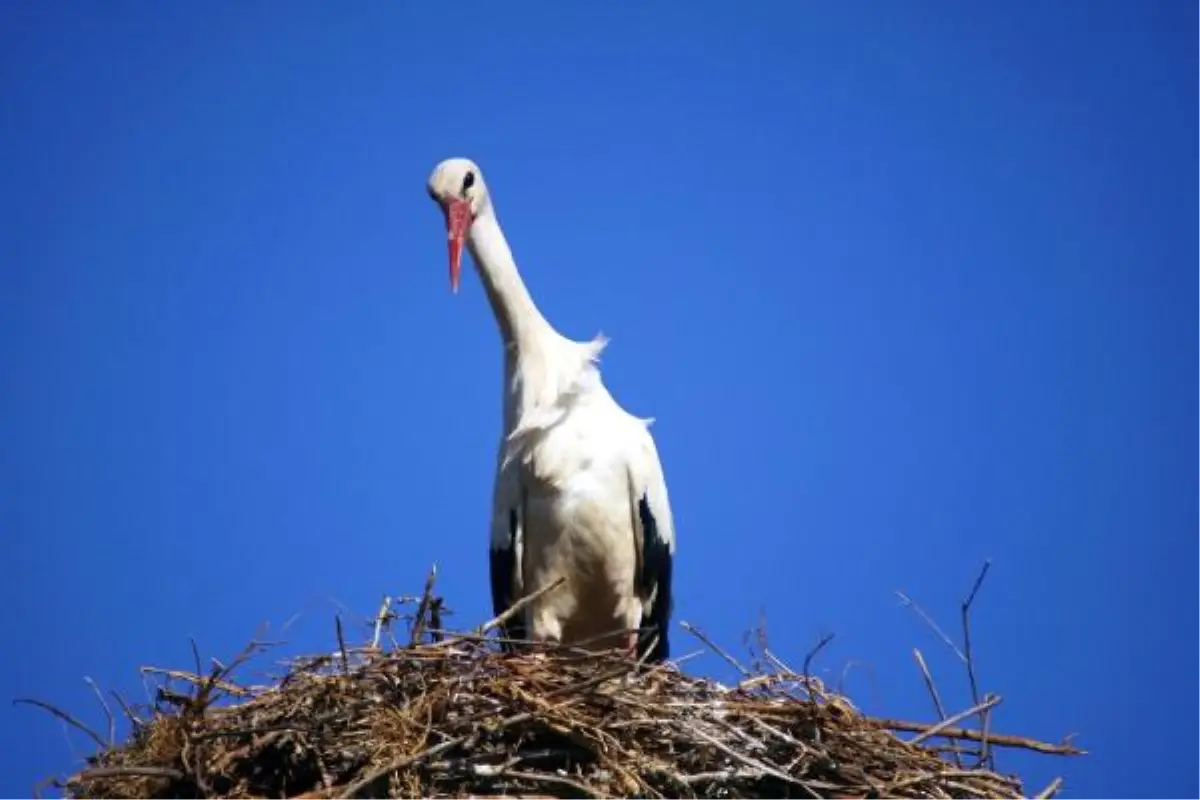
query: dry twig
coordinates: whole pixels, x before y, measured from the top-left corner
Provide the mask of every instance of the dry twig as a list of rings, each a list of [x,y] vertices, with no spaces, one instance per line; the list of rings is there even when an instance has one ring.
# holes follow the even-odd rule
[[[371,649],[379,649],[380,638],[385,625],[392,619],[393,615],[391,609],[392,597],[385,595],[380,608],[376,616]]]
[[[85,676],[84,680],[90,687],[93,691],[98,701],[105,713],[108,724],[108,747],[116,745],[116,720],[114,715],[97,684],[92,678]]]
[[[965,666],[972,702],[980,716],[981,735],[973,740],[980,742],[980,747],[977,753],[977,767],[994,768],[994,760],[989,735],[991,727],[991,708],[999,702],[999,697],[988,693],[981,698],[977,677],[971,637],[970,612],[991,566],[991,560],[985,560],[968,594],[960,604],[960,614],[963,637],[963,645],[961,650],[925,611],[903,592],[895,592],[904,605],[912,609],[949,648]],[[945,715],[923,658],[917,653],[918,663],[925,677],[928,689],[933,695],[941,717],[945,720]],[[961,753],[956,750],[953,756],[961,766]]]
[[[413,621],[410,638],[411,645],[419,643],[433,602],[433,592],[437,574],[437,568],[435,563],[428,573],[422,594]]]
[[[1027,737],[993,733],[989,735],[990,744],[996,746],[1027,750],[1048,755],[1079,756],[1086,755],[1087,751],[1074,746],[1068,742],[1056,743],[1046,742]],[[879,725],[890,730],[917,733],[926,733],[934,724],[884,718],[874,718]],[[970,729],[949,726],[941,728],[938,735],[951,739],[958,739],[978,742],[982,740],[983,732]]]
[[[991,565],[991,560],[986,560],[983,565],[968,596],[961,604],[961,622],[963,634],[963,648],[972,700],[977,706],[982,704],[980,697],[972,648],[970,618],[971,609]],[[987,735],[990,728],[990,707],[981,712],[981,729],[983,733],[980,750],[979,763],[985,767],[991,761],[988,737]]]
[[[913,653],[926,685],[927,690],[932,700],[940,721],[944,721],[946,717],[945,709],[932,676],[919,649],[914,648]],[[955,747],[953,754],[956,765],[962,767],[962,761],[960,751]]]
[[[68,713],[47,702],[31,698],[18,698],[13,701],[13,705],[24,704],[32,705],[41,708],[86,734],[102,748],[106,748],[107,744],[104,740],[96,731]]]

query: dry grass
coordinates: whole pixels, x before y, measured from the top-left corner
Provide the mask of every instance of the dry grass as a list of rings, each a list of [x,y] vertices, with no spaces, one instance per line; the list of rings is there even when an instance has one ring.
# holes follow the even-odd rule
[[[741,666],[715,644],[713,650],[736,665],[745,679],[731,687],[685,674],[677,664],[637,665],[617,655],[561,647],[517,654],[500,654],[488,634],[496,621],[463,635],[440,631],[442,605],[429,580],[412,616],[405,645],[377,646],[395,613],[384,604],[373,644],[347,648],[339,622],[337,652],[290,663],[286,674],[266,687],[239,687],[233,681],[235,670],[261,649],[254,643],[232,663],[194,672],[156,670],[165,678],[154,708],[136,709],[120,704],[135,728],[128,741],[114,746],[63,711],[49,709],[92,734],[102,748],[85,769],[57,784],[73,797],[570,797],[1023,797],[1020,780],[988,770],[994,747],[1018,747],[1067,756],[1082,753],[1068,744],[1053,744],[989,732],[986,713],[1000,698],[987,695],[972,709],[931,724],[869,718],[808,674],[808,660],[795,671],[763,647],[754,668]],[[964,721],[981,718],[979,729],[963,728]],[[1060,786],[1056,781],[1038,796],[1052,796]],[[906,742],[895,731],[917,733]]]

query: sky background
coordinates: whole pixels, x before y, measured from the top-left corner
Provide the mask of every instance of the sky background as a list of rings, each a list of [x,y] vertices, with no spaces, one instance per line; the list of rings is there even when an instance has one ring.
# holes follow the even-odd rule
[[[39,780],[77,768],[88,740],[11,697],[36,696],[105,724],[84,677],[144,700],[139,665],[190,666],[189,635],[207,656],[231,657],[265,622],[297,652],[332,647],[335,613],[354,626],[388,593],[417,592],[431,562],[461,626],[490,617],[486,555],[493,461],[500,420],[501,346],[475,273],[450,295],[442,221],[423,184],[440,158],[468,155],[481,165],[521,269],[545,315],[567,336],[610,335],[602,370],[613,393],[632,413],[653,417],[679,529],[676,612],[734,650],[762,615],[775,651],[798,662],[823,633],[837,635],[816,666],[869,712],[925,720],[934,715],[911,653],[920,647],[954,711],[970,706],[961,664],[894,594],[904,590],[957,636],[958,604],[985,558],[994,562],[972,619],[981,688],[1004,695],[993,729],[1054,740],[1073,732],[1092,755],[1079,760],[1001,753],[1000,769],[1022,772],[1032,793],[1061,773],[1071,796],[1193,796],[1197,791],[1197,5],[1184,2],[665,3],[73,3],[20,0],[0,6],[0,604],[5,614],[0,680],[0,794],[27,794]],[[687,668],[728,678],[720,660],[706,655]],[[677,655],[700,647],[677,631]]]

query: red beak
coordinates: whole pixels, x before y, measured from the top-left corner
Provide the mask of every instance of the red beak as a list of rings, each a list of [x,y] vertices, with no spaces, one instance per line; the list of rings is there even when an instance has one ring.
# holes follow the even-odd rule
[[[452,292],[457,293],[461,267],[461,256],[464,240],[472,221],[472,216],[469,201],[456,199],[449,199],[443,207],[446,218],[446,225],[448,237],[448,247],[450,274],[450,281]]]

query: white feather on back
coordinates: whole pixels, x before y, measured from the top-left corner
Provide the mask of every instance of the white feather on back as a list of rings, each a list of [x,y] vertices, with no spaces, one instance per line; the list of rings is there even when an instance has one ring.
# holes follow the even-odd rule
[[[660,534],[674,552],[674,532],[667,492],[655,442],[648,430],[653,418],[640,418],[624,410],[605,388],[598,366],[599,355],[609,341],[602,334],[583,344],[559,336],[556,351],[526,350],[514,365],[511,387],[514,416],[512,428],[501,444],[500,470],[537,482],[542,488],[556,490],[568,495],[586,494],[609,504],[621,505],[636,501],[645,493]],[[631,488],[636,496],[627,496]],[[620,479],[627,473],[629,480]]]

